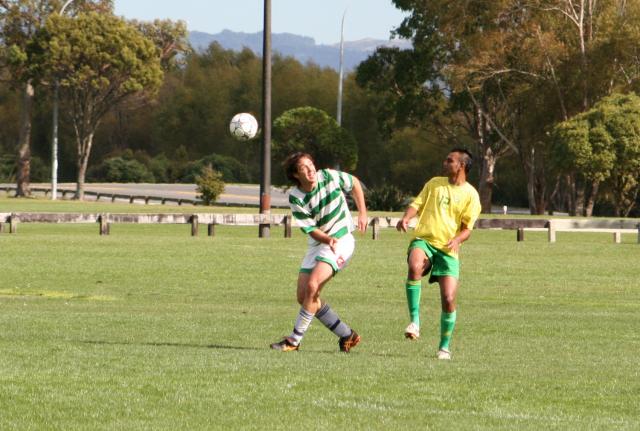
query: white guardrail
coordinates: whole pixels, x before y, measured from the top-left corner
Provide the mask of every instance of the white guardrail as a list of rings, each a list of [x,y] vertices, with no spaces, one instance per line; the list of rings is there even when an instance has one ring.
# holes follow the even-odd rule
[[[191,224],[191,235],[197,236],[201,224],[207,224],[209,236],[215,236],[215,226],[221,225],[234,226],[254,226],[267,225],[284,226],[284,237],[291,238],[292,218],[290,214],[227,214],[205,213],[163,213],[147,214],[125,213],[55,213],[14,212],[10,213],[0,213],[0,233],[6,230],[12,234],[17,233],[19,223],[99,223],[99,235],[108,235],[112,224]],[[622,233],[636,233],[640,244],[640,223],[636,220],[556,219],[494,218],[492,219],[478,219],[475,229],[501,229],[516,230],[516,241],[523,241],[525,230],[548,231],[548,242],[556,242],[556,232],[612,232],[614,243],[620,243]],[[373,239],[378,239],[381,228],[395,228],[400,218],[388,217],[371,217],[369,221]],[[415,225],[415,219],[410,223],[411,228]]]

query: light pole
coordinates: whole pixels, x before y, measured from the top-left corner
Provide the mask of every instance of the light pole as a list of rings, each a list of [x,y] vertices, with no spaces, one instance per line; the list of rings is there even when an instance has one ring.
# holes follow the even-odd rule
[[[260,190],[260,214],[270,215],[271,185],[271,0],[264,0],[263,53],[263,99],[262,128],[263,142],[261,154],[262,156],[262,166]],[[270,226],[268,223],[259,225],[259,237],[270,237]]]
[[[52,168],[51,191],[51,200],[57,200],[57,181],[58,159],[58,133],[59,111],[59,82],[56,77],[54,84],[53,105],[52,109],[53,113],[52,126],[52,163],[51,168]],[[66,8],[71,4],[73,0],[67,0],[59,11],[59,15],[63,15]]]
[[[344,45],[344,25],[347,9],[345,9],[342,19],[341,26],[340,54],[339,63],[339,80],[338,87],[337,110],[337,114],[336,119],[339,126],[341,126],[342,116],[342,104],[343,82],[343,67]]]

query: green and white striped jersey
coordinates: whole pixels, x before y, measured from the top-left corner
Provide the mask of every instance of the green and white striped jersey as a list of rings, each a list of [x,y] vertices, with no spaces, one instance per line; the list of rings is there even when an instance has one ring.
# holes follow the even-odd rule
[[[302,231],[308,234],[317,228],[336,239],[354,231],[354,224],[343,192],[350,192],[353,186],[353,177],[347,173],[330,169],[321,169],[316,172],[316,187],[310,192],[303,191],[296,187],[292,188],[289,194],[289,202],[293,217]],[[315,245],[316,241],[309,237],[309,243]]]

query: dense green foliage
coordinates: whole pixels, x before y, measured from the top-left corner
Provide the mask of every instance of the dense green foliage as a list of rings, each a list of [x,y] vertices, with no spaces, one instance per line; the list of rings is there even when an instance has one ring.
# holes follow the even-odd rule
[[[147,167],[135,159],[119,157],[113,157],[104,160],[102,164],[90,171],[88,175],[89,179],[97,182],[102,181],[109,182],[138,183],[154,182],[154,177]]]
[[[557,125],[554,130],[554,144],[553,148],[557,170],[579,180],[578,188],[588,181],[590,185],[590,201],[594,202],[599,189],[598,185],[609,179],[608,185],[609,193],[605,197],[613,207],[617,216],[627,216],[634,205],[640,190],[640,98],[632,93],[628,95],[613,95],[603,99],[590,110]]]
[[[106,159],[122,156],[125,150],[131,150],[136,160],[145,165],[159,182],[192,181],[202,165],[211,162],[215,169],[224,173],[225,181],[244,182],[256,181],[259,176],[259,140],[241,143],[228,136],[228,120],[238,111],[260,112],[260,87],[261,59],[248,50],[238,53],[224,50],[214,43],[205,53],[191,52],[184,57],[182,66],[168,70],[156,101],[149,105],[132,101],[109,111],[96,132],[90,160],[91,180],[104,181],[102,164]],[[343,121],[346,130],[339,131],[339,138],[349,144],[348,165],[352,166],[355,159],[359,160],[355,173],[371,185],[392,181],[392,166],[388,162],[389,157],[399,160],[414,158],[414,154],[391,154],[396,151],[386,148],[385,140],[376,128],[374,96],[366,95],[349,76],[345,83]],[[322,69],[313,64],[302,65],[294,59],[276,56],[274,57],[273,116],[275,120],[285,111],[301,106],[312,106],[330,115],[335,113],[335,92],[327,90],[337,87],[337,73],[330,69]],[[73,129],[63,113],[60,128],[60,178],[67,181],[75,179],[77,174],[75,139]],[[50,156],[49,126],[50,114],[47,98],[39,102],[43,114],[34,116],[34,153],[47,162]],[[12,154],[14,135],[0,133],[0,152]],[[422,163],[439,165],[442,152],[423,151],[428,157]],[[420,178],[408,188],[411,193],[417,192],[429,174],[428,170],[417,174]],[[416,134],[409,139],[418,149],[426,135]],[[3,105],[0,97],[0,107],[6,106],[7,116],[14,105]],[[357,142],[357,154],[353,154],[354,144],[351,133]],[[274,161],[274,175],[279,174],[279,168]]]
[[[225,182],[242,183],[250,183],[253,178],[247,167],[234,158],[229,156],[224,156],[216,154],[212,154],[196,161],[188,163],[184,170],[179,177],[178,182],[193,183],[197,174],[203,170],[206,166],[210,166],[222,175]]]
[[[20,114],[19,129],[14,140],[17,142],[16,173],[17,195],[26,197],[30,194],[32,143],[32,130],[34,111],[34,104],[37,95],[34,74],[34,70],[43,69],[32,49],[38,38],[45,28],[50,17],[59,16],[68,5],[70,13],[98,13],[106,16],[111,14],[113,7],[113,0],[81,0],[66,3],[61,0],[2,0],[0,4],[0,71],[3,75],[3,81],[8,81],[12,87],[17,87],[21,102],[19,109]]]
[[[357,143],[351,134],[339,126],[336,121],[325,112],[316,108],[308,107],[299,107],[285,112],[274,121],[273,128],[273,143],[272,147],[274,164],[279,167],[289,154],[302,151],[311,154],[319,168],[339,168],[346,171],[353,171],[357,163]],[[275,176],[282,185],[287,183],[284,173],[280,169]]]
[[[452,146],[470,148],[477,156],[470,180],[479,190],[486,211],[494,205],[527,206],[532,213],[541,214],[548,210],[591,214],[636,214],[640,212],[635,186],[639,174],[614,169],[609,176],[597,173],[610,168],[581,162],[558,169],[554,126],[591,110],[602,99],[613,94],[627,94],[640,89],[640,63],[636,52],[640,33],[640,2],[628,2],[476,0],[466,2],[397,0],[393,3],[407,14],[395,34],[413,42],[412,50],[381,48],[345,78],[342,128],[329,127],[330,133],[318,133],[310,126],[314,142],[279,137],[279,129],[295,135],[297,127],[275,127],[282,115],[306,107],[321,113],[302,122],[316,125],[335,116],[338,78],[336,71],[277,55],[273,57],[272,114],[274,121],[273,181],[282,180],[279,165],[281,154],[294,148],[318,148],[316,156],[323,163],[352,171],[369,187],[392,185],[409,194],[416,194],[427,179],[439,173],[443,157]],[[66,42],[66,33],[85,24],[84,39],[90,43],[91,27],[82,17],[101,15],[96,21],[118,22],[137,35],[130,49],[105,50],[107,57],[129,61],[133,52],[153,53],[154,66],[142,68],[151,78],[143,93],[106,107],[95,133],[91,153],[82,153],[96,180],[105,180],[105,160],[120,157],[129,149],[157,182],[192,181],[201,168],[210,162],[229,181],[256,182],[260,172],[260,138],[241,144],[229,135],[228,122],[236,112],[250,112],[260,119],[262,59],[248,49],[234,53],[214,43],[202,52],[189,51],[185,41],[186,25],[169,21],[123,23],[112,16],[112,1],[73,1],[69,16],[46,18],[61,5],[54,1],[15,0],[0,2],[0,19],[4,36],[0,41],[0,63],[5,79],[0,81],[0,121],[8,126],[0,131],[0,155],[14,155],[20,168],[0,171],[5,178],[19,181],[28,168],[35,168],[33,179],[45,177],[50,158],[51,101],[48,91],[55,76],[63,83],[63,108],[60,129],[60,180],[79,179],[83,164],[79,163],[72,95],[66,75],[83,77],[73,82],[95,85],[111,78],[96,75],[101,67],[88,60],[85,76],[72,67],[81,63],[74,49],[57,50],[56,44]],[[158,70],[165,72],[162,84],[154,98],[146,97],[153,93]],[[635,151],[616,146],[616,157],[635,158]],[[124,88],[141,88],[128,80]],[[36,35],[46,35],[34,45]]]
[[[68,102],[68,113],[73,125],[77,150],[77,196],[82,200],[84,183],[94,136],[99,125],[110,110],[127,100],[144,92],[152,94],[159,89],[163,78],[160,55],[154,41],[146,37],[134,26],[123,19],[109,14],[92,12],[79,14],[73,18],[56,15],[51,16],[30,46],[32,63],[32,75],[36,81],[59,82],[60,92]]]
[[[392,185],[385,185],[367,189],[365,193],[367,208],[371,210],[384,211],[403,211],[409,203],[408,201],[409,197],[401,190],[397,187]]]
[[[383,98],[384,102],[377,111],[380,123],[394,130],[407,124],[431,123],[439,136],[470,144],[477,157],[478,187],[483,207],[489,211],[496,187],[508,187],[509,176],[515,175],[526,178],[526,196],[532,213],[543,213],[550,203],[553,208],[574,212],[588,204],[584,201],[587,197],[573,175],[553,174],[549,168],[553,144],[548,134],[557,123],[588,110],[601,99],[615,92],[625,93],[638,90],[640,79],[640,64],[636,49],[640,34],[640,3],[611,1],[538,0],[527,2],[512,0],[454,2],[447,0],[393,0],[394,5],[408,14],[396,30],[397,35],[414,42],[411,52],[381,47],[357,69],[357,79],[360,84]],[[501,162],[508,158],[515,158],[520,166],[519,170],[505,172],[500,184]]]
[[[402,282],[406,275],[405,251],[410,236],[384,229],[378,242],[358,235],[354,260],[327,287],[323,296],[364,339],[350,355],[339,354],[336,339],[318,322],[313,323],[299,352],[284,354],[268,350],[268,345],[290,331],[296,314],[295,283],[299,261],[306,248],[306,239],[295,229],[293,239],[282,239],[282,231],[275,228],[271,239],[259,241],[256,228],[217,227],[215,238],[189,236],[188,226],[114,225],[108,237],[99,237],[96,226],[24,225],[16,235],[0,234],[2,265],[0,335],[1,429],[125,429],[129,430],[342,428],[359,429],[411,429],[542,430],[631,430],[640,428],[637,369],[639,303],[636,269],[640,251],[634,235],[623,236],[623,244],[612,244],[609,234],[561,234],[556,244],[547,244],[545,233],[527,233],[526,242],[516,242],[513,231],[476,231],[463,247],[458,322],[452,343],[453,360],[445,364],[434,359],[439,323],[439,296],[434,287],[423,287],[422,339],[412,344],[401,335],[408,318]]]

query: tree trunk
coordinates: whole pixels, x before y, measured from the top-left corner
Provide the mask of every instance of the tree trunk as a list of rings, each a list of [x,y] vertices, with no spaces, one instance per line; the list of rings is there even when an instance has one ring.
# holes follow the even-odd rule
[[[86,174],[94,133],[91,133],[86,136],[81,137],[77,137],[78,143],[78,158],[77,163],[78,171],[75,200],[84,200],[84,187]]]
[[[534,148],[531,148],[530,155],[530,160],[523,160],[523,166],[527,175],[527,193],[529,208],[531,214],[535,214],[535,158]],[[522,154],[526,153],[522,150]]]
[[[481,165],[479,187],[479,193],[482,209],[482,213],[491,213],[492,201],[492,196],[496,158],[491,148],[487,146],[483,150]]]
[[[494,180],[494,173],[496,158],[491,147],[485,140],[485,120],[480,109],[476,104],[474,121],[473,126],[477,141],[478,154],[480,155],[481,161],[479,165],[479,183],[478,192],[482,209],[482,213],[491,213],[492,195]]]
[[[638,200],[638,196],[640,192],[640,185],[636,185],[630,199],[629,198],[629,203],[623,211],[623,216],[628,218],[632,210],[636,207],[636,203]]]
[[[553,216],[553,212],[566,207],[565,203],[560,192],[561,177],[562,176],[558,175],[555,182],[553,191],[551,193],[548,200],[548,214]]]
[[[546,186],[543,173],[538,172],[535,154],[535,150],[532,146],[530,152],[521,151],[523,158],[529,155],[529,160],[522,160],[523,165],[527,176],[527,193],[530,213],[534,215],[537,214],[544,214],[546,207],[546,201],[545,196]]]
[[[570,215],[577,216],[584,216],[585,206],[585,185],[578,181],[576,181],[575,188],[575,213]]]
[[[577,214],[576,189],[577,189],[576,185],[575,174],[566,175],[567,191],[566,195],[567,205],[567,211],[570,216],[576,216]]]
[[[21,118],[21,124],[19,136],[18,149],[16,195],[21,197],[30,196],[31,192],[30,187],[30,167],[31,151],[30,144],[31,140],[32,118],[32,111],[34,92],[34,88],[29,80],[24,86],[22,90],[23,102]]]
[[[535,213],[533,214],[540,215],[546,214],[545,213],[547,205],[546,192],[546,181],[544,176],[537,176],[535,179],[536,188],[535,186]]]
[[[592,217],[593,210],[599,187],[599,180],[594,180],[592,184],[591,190],[589,196],[584,209],[584,216],[588,217]]]

